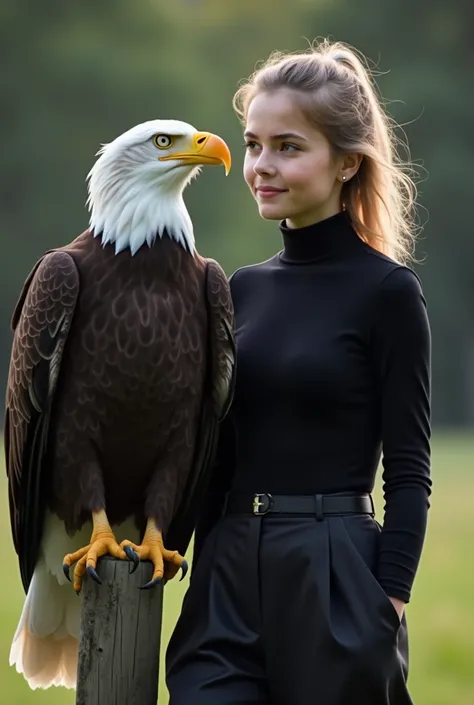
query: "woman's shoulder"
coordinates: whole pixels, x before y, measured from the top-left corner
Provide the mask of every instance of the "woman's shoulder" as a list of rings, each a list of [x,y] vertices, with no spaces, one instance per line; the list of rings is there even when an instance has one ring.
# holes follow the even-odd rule
[[[395,319],[403,321],[425,315],[426,309],[426,301],[420,277],[414,269],[407,264],[399,263],[384,255],[377,253],[373,259],[377,275],[373,278],[371,288],[375,309],[378,313],[378,319],[385,321],[384,325],[392,325]]]
[[[364,243],[365,256],[365,269],[372,272],[373,276],[369,277],[373,282],[376,287],[389,292],[419,292],[422,286],[420,275],[408,264],[399,262]]]
[[[231,275],[229,279],[231,289],[244,283],[246,286],[253,281],[259,280],[273,270],[277,264],[278,254],[268,259],[260,262],[244,265],[236,269]]]
[[[258,263],[245,265],[235,270],[229,279],[229,284],[233,301],[235,310],[243,310],[247,305],[251,307],[255,301],[261,299],[268,290],[268,280],[275,268],[275,256],[269,259]]]

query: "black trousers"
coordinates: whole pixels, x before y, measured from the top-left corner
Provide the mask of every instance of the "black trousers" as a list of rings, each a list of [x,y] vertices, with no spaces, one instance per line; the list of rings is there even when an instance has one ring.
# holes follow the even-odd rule
[[[370,515],[333,516],[318,522],[314,517],[228,516],[215,526],[204,545],[183,604],[182,611],[168,648],[166,662],[170,705],[411,705],[412,701],[407,691],[408,647],[405,616],[401,623],[393,606],[374,576],[380,529]]]

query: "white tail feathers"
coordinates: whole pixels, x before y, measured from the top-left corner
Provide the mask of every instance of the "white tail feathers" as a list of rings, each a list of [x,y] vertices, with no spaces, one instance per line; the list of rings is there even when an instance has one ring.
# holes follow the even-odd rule
[[[89,544],[92,527],[89,522],[72,538],[66,533],[63,522],[48,513],[45,523],[40,555],[34,573],[10,651],[10,665],[15,665],[17,671],[23,674],[32,689],[54,686],[76,687],[81,600],[76,594],[62,571],[63,556]],[[117,529],[116,537],[119,542],[122,537],[135,541],[139,540],[138,532],[133,523],[126,522]]]
[[[53,685],[74,688],[76,684],[80,611],[80,601],[72,588],[59,585],[56,577],[49,573],[43,559],[37,564],[10,651],[10,664],[15,665],[18,672],[23,674],[32,689],[49,687]]]

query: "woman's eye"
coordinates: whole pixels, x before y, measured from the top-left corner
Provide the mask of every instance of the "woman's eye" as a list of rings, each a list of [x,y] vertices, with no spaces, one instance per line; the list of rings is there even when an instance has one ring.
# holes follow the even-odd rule
[[[290,143],[282,143],[280,151],[289,152],[295,151],[299,151],[299,147]],[[245,150],[250,151],[255,151],[259,148],[259,144],[254,141],[248,141],[244,143]]]
[[[169,136],[165,134],[157,134],[159,135],[155,135],[154,140],[155,145],[160,149],[165,149],[172,145],[172,138]]]

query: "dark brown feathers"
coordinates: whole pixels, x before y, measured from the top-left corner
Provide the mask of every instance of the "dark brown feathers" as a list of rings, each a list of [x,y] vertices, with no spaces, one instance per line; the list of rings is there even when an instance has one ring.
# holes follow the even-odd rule
[[[133,257],[128,250],[115,255],[112,244],[104,247],[88,231],[67,246],[45,256],[29,276],[13,317],[14,336],[8,385],[5,435],[13,535],[20,562],[23,583],[27,590],[38,555],[46,506],[63,520],[68,531],[75,532],[95,509],[105,508],[111,523],[119,523],[132,515],[142,530],[148,517],[153,517],[163,532],[169,548],[185,551],[191,537],[200,497],[205,490],[220,420],[226,411],[232,389],[235,360],[232,304],[226,275],[216,262],[192,256],[170,238],[158,239],[151,249],[144,245]]]
[[[218,439],[218,425],[226,415],[233,397],[235,384],[236,354],[234,335],[234,314],[227,279],[221,267],[213,260],[207,260],[205,287],[208,316],[208,365],[200,415],[200,422],[194,456],[193,467],[181,504],[170,527],[167,539],[183,556],[187,548],[193,532],[199,507],[209,482]]]
[[[6,465],[9,482],[10,515],[15,548],[20,556],[20,568],[23,584],[27,586],[33,572],[41,536],[37,528],[41,525],[45,496],[44,457],[46,451],[52,400],[55,393],[64,346],[72,320],[79,290],[79,279],[75,263],[68,254],[58,252],[45,255],[36,266],[26,281],[12,320],[12,327],[15,333],[11,357],[6,399],[5,442]]]

